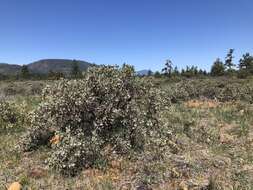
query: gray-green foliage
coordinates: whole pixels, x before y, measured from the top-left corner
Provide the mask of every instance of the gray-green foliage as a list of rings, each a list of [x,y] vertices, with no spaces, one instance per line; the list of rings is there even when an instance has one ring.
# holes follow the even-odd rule
[[[142,151],[145,144],[145,137],[154,129],[158,127],[159,123],[157,117],[162,106],[168,100],[162,98],[163,94],[148,81],[138,78],[135,74],[134,69],[130,66],[125,65],[121,68],[109,66],[96,67],[89,69],[84,78],[79,80],[62,80],[55,84],[44,89],[42,103],[32,115],[32,126],[30,130],[23,138],[23,150],[30,150],[36,149],[40,145],[48,143],[50,138],[56,133],[61,139],[57,145],[53,146],[53,152],[48,160],[49,165],[59,170],[64,173],[73,174],[77,172],[78,168],[91,165],[99,158],[101,150],[108,145],[112,146],[113,151],[122,154],[126,154],[132,151]]]
[[[53,145],[53,150],[50,157],[47,161],[50,166],[64,174],[69,175],[74,175],[80,171],[83,166],[88,167],[92,166],[94,163],[101,155],[100,153],[103,142],[95,133],[90,136],[86,136],[82,131],[83,130],[77,131],[73,134],[68,128],[67,131],[59,134],[62,138],[58,144]]]
[[[179,83],[170,84],[168,89],[167,90],[167,94],[170,98],[172,102],[177,103],[175,102],[186,101],[192,99],[205,98],[210,99],[214,99],[222,102],[231,101],[239,101],[237,100],[245,101],[251,103],[253,102],[253,88],[252,83],[243,82],[243,83],[239,81],[231,81],[211,80],[205,79],[207,80],[195,80],[193,81],[189,80],[178,82]]]
[[[16,107],[12,104],[6,101],[0,101],[0,131],[7,130],[5,129],[13,128],[19,121],[21,119],[19,113],[17,111]]]

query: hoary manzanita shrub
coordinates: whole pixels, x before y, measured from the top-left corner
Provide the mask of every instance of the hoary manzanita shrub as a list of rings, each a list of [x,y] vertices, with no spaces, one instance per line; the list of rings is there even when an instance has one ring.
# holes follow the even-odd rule
[[[122,154],[126,154],[132,151],[141,151],[145,143],[146,136],[149,135],[151,130],[157,128],[159,123],[157,117],[161,108],[166,99],[162,98],[162,93],[146,80],[141,79],[135,75],[134,69],[130,66],[124,65],[122,68],[107,66],[96,67],[89,69],[84,78],[79,80],[63,80],[52,86],[46,87],[43,92],[43,99],[42,103],[34,113],[32,119],[32,127],[23,139],[23,150],[34,150],[40,145],[48,143],[53,136],[57,135],[60,139],[58,143],[52,146],[54,151],[48,161],[49,165],[65,173],[74,174],[80,167],[91,166],[99,158],[101,150],[106,146],[110,145],[113,151]]]
[[[206,98],[211,99],[215,99],[222,102],[231,101],[243,101],[251,103],[253,102],[253,89],[252,84],[248,83],[242,83],[239,81],[232,81],[208,80],[192,80],[187,81],[183,81],[173,84],[168,87],[171,87],[167,90],[167,94],[170,98],[173,103],[177,103],[182,101],[186,101],[192,99]]]
[[[0,101],[0,131],[8,129],[14,127],[14,126],[19,120],[19,115],[17,111],[16,110],[15,106],[10,103],[6,101]]]

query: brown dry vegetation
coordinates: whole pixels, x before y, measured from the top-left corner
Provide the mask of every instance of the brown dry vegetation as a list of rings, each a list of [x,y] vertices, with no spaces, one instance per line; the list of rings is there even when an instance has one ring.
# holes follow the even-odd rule
[[[219,102],[213,100],[209,100],[207,99],[205,100],[190,100],[185,102],[185,106],[189,107],[190,108],[215,108],[219,106]]]

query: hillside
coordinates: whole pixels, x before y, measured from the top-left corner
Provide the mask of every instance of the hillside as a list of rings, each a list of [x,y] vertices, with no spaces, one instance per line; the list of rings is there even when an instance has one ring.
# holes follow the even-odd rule
[[[141,71],[137,71],[137,75],[142,76],[148,75],[150,71],[152,74],[152,71],[150,70],[139,70]]]
[[[0,74],[7,75],[14,75],[20,72],[21,68],[21,66],[19,65],[10,64],[4,63],[0,63]]]
[[[73,60],[67,59],[44,59],[28,64],[27,64],[29,69],[31,73],[44,74],[46,74],[50,72],[51,71],[56,72],[60,72],[66,74],[70,73],[72,68],[72,64]],[[14,75],[19,73],[21,69],[21,67],[20,65],[16,65],[4,63],[0,63],[0,74],[7,75]],[[85,61],[77,60],[78,64],[81,71],[85,71],[88,67],[92,65],[92,64]]]
[[[61,72],[65,74],[71,73],[72,65],[73,60],[67,59],[43,59],[45,60],[40,60],[32,63],[28,65],[29,70],[33,72],[33,73],[46,74],[51,71],[56,72]],[[87,62],[78,60],[78,64],[81,71],[83,71],[87,69],[87,68],[93,64]]]

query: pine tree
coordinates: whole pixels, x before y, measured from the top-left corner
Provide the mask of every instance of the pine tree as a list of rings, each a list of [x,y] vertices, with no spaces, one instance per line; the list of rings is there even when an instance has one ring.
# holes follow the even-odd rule
[[[28,79],[30,77],[30,73],[27,65],[23,65],[21,68],[21,72],[20,75],[21,73],[21,78],[26,79]]]
[[[224,75],[225,71],[225,67],[222,61],[218,58],[217,58],[215,62],[213,64],[211,70],[211,75],[214,76],[220,76]]]
[[[249,53],[245,53],[247,54],[244,54],[242,58],[240,59],[239,64],[239,69],[246,69],[251,72],[253,72],[253,55],[252,57]]]
[[[237,66],[233,63],[234,55],[233,57],[234,49],[230,49],[226,57],[224,67],[225,65],[225,69],[228,71],[232,71],[233,69],[233,67]]]
[[[165,66],[162,70],[162,73],[163,71],[165,75],[169,77],[171,77],[172,72],[173,68],[173,66],[171,65],[173,65],[171,60],[166,60]]]
[[[157,71],[154,73],[154,77],[157,78],[161,77],[161,75],[159,71]]]
[[[148,70],[148,71],[147,75],[150,76],[153,74],[151,70]]]
[[[181,75],[184,76],[185,74],[185,70],[183,68],[181,71]]]
[[[74,60],[72,62],[72,69],[71,74],[73,78],[79,78],[81,76],[81,72],[78,64],[78,61]]]
[[[176,76],[178,76],[180,74],[176,65],[173,72],[175,75]]]
[[[193,72],[195,76],[197,76],[199,71],[198,72],[198,67],[194,67]]]

